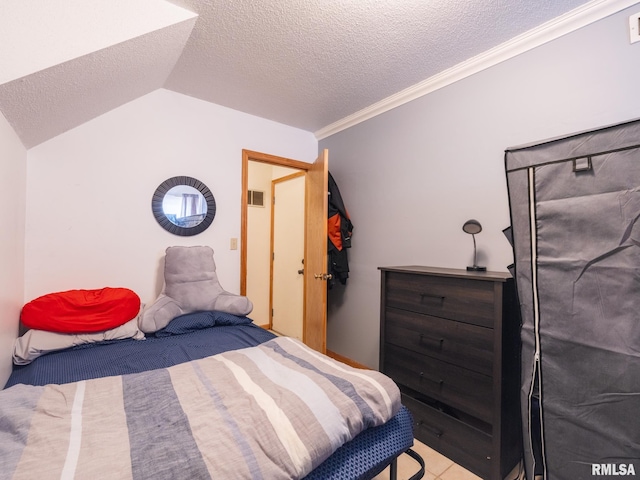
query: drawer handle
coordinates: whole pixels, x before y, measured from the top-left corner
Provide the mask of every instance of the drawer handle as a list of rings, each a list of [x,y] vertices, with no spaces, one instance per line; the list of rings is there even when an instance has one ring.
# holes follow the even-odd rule
[[[428,380],[439,385],[440,388],[443,388],[445,383],[443,379],[436,380],[425,377],[424,371],[419,373],[420,381],[421,381],[424,379]]]
[[[444,433],[442,430],[438,429],[427,424],[421,420],[417,422],[416,421],[416,426],[422,428],[426,430],[438,438],[440,438]]]
[[[425,339],[438,344],[437,348],[441,350],[443,346],[444,338],[440,338],[427,335],[421,333],[419,339],[419,343],[422,345]]]
[[[433,303],[438,303],[440,307],[444,304],[445,296],[435,295],[427,293],[423,293],[421,294],[420,295],[421,299],[421,303],[425,303],[425,301]]]

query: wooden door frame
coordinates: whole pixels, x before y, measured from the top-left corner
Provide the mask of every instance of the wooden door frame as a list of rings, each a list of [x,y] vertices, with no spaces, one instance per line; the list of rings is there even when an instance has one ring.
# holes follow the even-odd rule
[[[241,201],[241,220],[240,275],[240,295],[246,295],[247,259],[247,243],[248,201],[247,197],[249,161],[264,163],[276,166],[281,166],[296,169],[302,171],[305,175],[312,166],[312,164],[300,161],[244,149],[242,151],[242,178]]]
[[[247,255],[247,227],[248,205],[247,190],[248,192],[248,171],[249,161],[253,161],[261,163],[292,168],[305,172],[305,176],[313,167],[313,164],[276,156],[259,152],[243,149],[242,154],[242,179],[241,202],[241,279],[240,291],[242,295],[246,295]],[[326,350],[326,354],[331,357],[357,368],[368,368],[368,367],[329,350]]]

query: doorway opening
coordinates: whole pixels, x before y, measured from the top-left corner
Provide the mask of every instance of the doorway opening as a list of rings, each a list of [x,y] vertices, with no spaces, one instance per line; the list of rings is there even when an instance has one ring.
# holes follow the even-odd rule
[[[240,286],[241,294],[250,298],[255,305],[251,317],[257,325],[301,340],[312,348],[324,353],[326,345],[326,266],[328,153],[324,151],[313,164],[243,149],[242,182],[241,254],[241,271]],[[256,192],[263,192],[262,201],[255,202]],[[274,194],[283,200],[273,203]]]

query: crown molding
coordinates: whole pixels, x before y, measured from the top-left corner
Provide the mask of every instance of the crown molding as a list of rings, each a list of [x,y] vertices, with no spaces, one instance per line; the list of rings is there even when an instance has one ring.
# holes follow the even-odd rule
[[[639,0],[593,0],[560,16],[514,38],[431,77],[322,128],[313,133],[318,141],[323,139],[439,89],[549,42],[636,4],[640,4]]]

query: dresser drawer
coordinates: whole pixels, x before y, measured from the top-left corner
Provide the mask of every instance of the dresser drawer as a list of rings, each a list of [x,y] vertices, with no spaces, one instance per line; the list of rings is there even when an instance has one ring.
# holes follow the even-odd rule
[[[386,306],[395,308],[432,315],[488,327],[493,327],[495,311],[495,303],[494,282],[488,281],[484,282],[470,279],[460,278],[419,275],[397,272],[386,272]]]
[[[459,464],[484,478],[488,478],[491,464],[492,436],[409,396],[402,395],[402,403],[411,411],[414,422],[414,434],[417,439],[428,445],[450,458],[454,459]]]
[[[403,395],[402,401],[411,411],[415,420],[414,433],[416,438],[486,480],[502,480],[514,467],[522,456],[518,354],[520,347],[518,307],[513,278],[506,272],[481,272],[416,265],[381,267],[381,293],[380,368],[397,382]]]
[[[493,329],[398,309],[387,308],[386,312],[385,333],[385,342],[417,352],[447,362],[455,364],[486,375],[491,376],[493,367]]]
[[[433,398],[489,423],[493,420],[491,407],[493,403],[492,388],[492,377],[488,376],[405,349],[386,343],[386,352],[383,368],[383,372],[392,378],[398,383]]]

